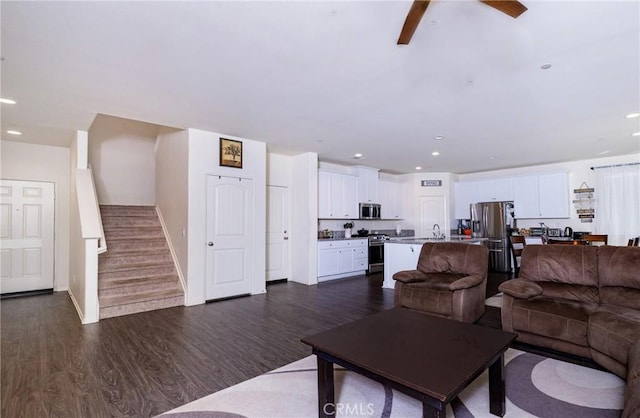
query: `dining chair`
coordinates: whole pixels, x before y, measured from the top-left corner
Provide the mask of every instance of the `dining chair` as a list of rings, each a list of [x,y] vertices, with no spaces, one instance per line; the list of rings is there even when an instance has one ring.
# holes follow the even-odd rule
[[[524,236],[509,236],[509,245],[511,252],[514,264],[514,278],[517,278],[519,276],[520,264],[520,258],[523,250],[526,245],[526,241]]]
[[[583,238],[588,244],[589,245],[593,245],[593,243],[603,243],[603,245],[608,245],[608,235],[604,234],[590,234],[583,237]]]

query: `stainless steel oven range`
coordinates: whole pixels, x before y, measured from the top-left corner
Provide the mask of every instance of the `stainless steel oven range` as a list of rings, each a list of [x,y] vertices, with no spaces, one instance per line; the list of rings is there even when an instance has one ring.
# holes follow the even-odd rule
[[[384,242],[389,239],[389,236],[384,234],[372,234],[368,236],[368,274],[376,272],[383,271],[384,267]]]

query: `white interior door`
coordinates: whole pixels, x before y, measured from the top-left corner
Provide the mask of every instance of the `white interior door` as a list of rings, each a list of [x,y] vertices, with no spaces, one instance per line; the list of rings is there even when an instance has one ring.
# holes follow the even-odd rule
[[[266,245],[266,281],[280,280],[288,278],[289,271],[288,267],[289,261],[289,248],[288,239],[289,235],[288,220],[289,213],[288,208],[288,188],[276,186],[267,186],[267,208]]]
[[[207,237],[206,294],[206,300],[218,299],[246,294],[250,294],[252,288],[253,252],[254,232],[253,234],[254,202],[253,181],[249,179],[215,176],[207,176]]]
[[[444,233],[448,227],[445,223],[445,201],[444,196],[421,196],[419,200],[420,228],[420,232],[417,236],[424,238],[432,238],[434,232],[438,233],[437,229],[433,229],[436,223],[440,228],[440,234]]]
[[[54,184],[42,182],[0,180],[0,294],[47,289],[53,289],[54,263]]]

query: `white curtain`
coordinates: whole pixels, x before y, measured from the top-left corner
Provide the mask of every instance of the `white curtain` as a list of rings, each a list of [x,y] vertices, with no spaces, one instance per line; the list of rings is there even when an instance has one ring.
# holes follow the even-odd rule
[[[626,245],[629,238],[640,236],[640,163],[635,165],[617,166],[602,168],[596,168],[596,182],[594,194],[595,202],[595,234],[608,234],[608,245]]]

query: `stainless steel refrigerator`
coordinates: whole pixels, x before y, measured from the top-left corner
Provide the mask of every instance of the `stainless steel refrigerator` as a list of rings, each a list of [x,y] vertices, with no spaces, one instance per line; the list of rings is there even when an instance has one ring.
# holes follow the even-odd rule
[[[511,271],[511,257],[508,244],[509,246],[508,236],[514,226],[513,209],[513,202],[509,201],[507,202],[482,202],[471,205],[472,236],[476,238],[486,238],[485,244],[489,250],[489,267],[491,271],[507,272]]]

